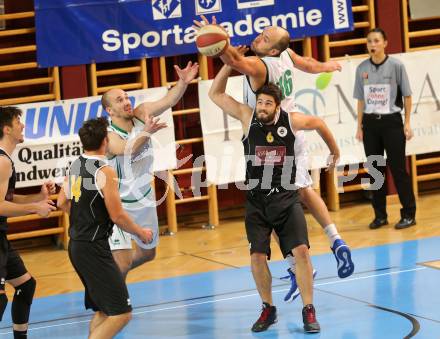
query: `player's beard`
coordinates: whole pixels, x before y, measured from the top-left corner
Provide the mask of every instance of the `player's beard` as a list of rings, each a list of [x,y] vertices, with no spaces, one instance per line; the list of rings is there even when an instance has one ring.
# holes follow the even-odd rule
[[[257,120],[264,124],[269,124],[273,122],[275,117],[276,111],[270,113],[265,110],[258,110],[257,113]],[[260,115],[260,113],[264,113],[264,115]]]

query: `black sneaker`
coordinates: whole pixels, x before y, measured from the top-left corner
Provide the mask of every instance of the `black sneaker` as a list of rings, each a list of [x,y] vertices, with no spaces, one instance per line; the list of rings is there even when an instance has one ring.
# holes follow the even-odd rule
[[[381,227],[385,225],[388,225],[388,221],[385,217],[384,219],[379,218],[375,218],[369,225],[369,228],[372,229],[376,229]]]
[[[414,225],[416,225],[416,223],[415,218],[411,218],[405,217],[404,218],[400,218],[402,219],[395,225],[395,229],[404,229]]]
[[[274,324],[277,320],[276,311],[276,307],[272,306],[267,303],[263,303],[263,306],[261,314],[257,321],[254,323],[251,330],[254,332],[261,332],[267,330],[270,325]]]
[[[305,332],[310,333],[319,333],[320,331],[320,326],[316,319],[315,309],[313,305],[309,304],[304,307],[302,311],[304,327]]]

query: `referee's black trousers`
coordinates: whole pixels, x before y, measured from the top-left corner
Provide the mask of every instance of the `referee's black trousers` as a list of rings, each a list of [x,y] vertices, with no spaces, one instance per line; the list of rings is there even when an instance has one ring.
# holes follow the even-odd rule
[[[402,218],[415,218],[416,208],[415,199],[409,174],[406,169],[406,157],[405,153],[406,141],[403,128],[402,116],[399,112],[387,115],[369,114],[363,114],[363,141],[365,153],[367,158],[373,155],[378,155],[383,157],[385,150],[387,155],[387,163],[390,168],[402,207],[400,212]],[[373,198],[372,203],[375,213],[376,218],[384,219],[387,218],[386,205],[386,186],[384,182],[381,188],[373,190]],[[367,166],[372,166],[384,175],[385,171],[385,166],[378,166],[377,162],[372,162],[367,160]],[[376,180],[373,178],[372,183]]]

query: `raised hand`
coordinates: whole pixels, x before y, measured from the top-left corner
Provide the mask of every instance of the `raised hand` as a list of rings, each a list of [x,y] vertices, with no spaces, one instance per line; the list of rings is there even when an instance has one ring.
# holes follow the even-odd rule
[[[145,132],[151,135],[158,131],[167,127],[167,124],[164,122],[160,122],[160,119],[157,117],[153,117],[147,114],[145,116],[145,124],[143,130]]]
[[[193,21],[194,25],[192,27],[198,31],[200,28],[206,25],[212,24],[215,25],[217,24],[216,17],[214,16],[212,16],[212,22],[210,23],[208,19],[203,15],[201,15],[201,17],[202,21],[194,20]]]
[[[181,69],[178,65],[174,65],[174,68],[179,77],[179,79],[183,81],[185,84],[189,84],[191,81],[195,79],[198,73],[199,67],[198,63],[194,63],[194,65],[190,60],[184,69]]]
[[[326,66],[326,72],[342,71],[342,67],[339,63],[339,62],[332,60],[325,62]]]
[[[241,55],[245,55],[249,50],[249,48],[247,46],[243,45],[238,45],[240,46],[235,46],[236,51]]]

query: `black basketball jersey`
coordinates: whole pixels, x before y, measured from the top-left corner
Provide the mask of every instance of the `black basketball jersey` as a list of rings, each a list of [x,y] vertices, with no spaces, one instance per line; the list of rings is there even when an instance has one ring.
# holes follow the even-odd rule
[[[97,187],[96,176],[97,171],[103,167],[108,165],[104,160],[97,157],[82,155],[72,163],[69,172],[69,189],[71,202],[69,235],[72,240],[87,241],[92,241],[107,238],[110,236],[113,225],[106,207],[102,193]]]
[[[296,171],[294,146],[295,138],[291,128],[289,116],[287,112],[281,110],[277,121],[271,125],[264,124],[258,120],[254,111],[250,125],[248,135],[243,138],[244,151],[246,160],[246,183],[249,189],[258,190],[268,190],[280,187],[287,189],[292,189],[295,182]]]
[[[8,186],[5,198],[6,201],[12,201],[15,189],[16,179],[16,173],[14,164],[12,160],[8,154],[2,149],[0,147],[0,156],[4,156],[8,158],[11,162],[12,168],[12,173],[10,178],[9,179]],[[7,231],[8,226],[7,223],[7,217],[5,216],[0,216],[0,231]]]

